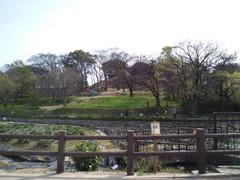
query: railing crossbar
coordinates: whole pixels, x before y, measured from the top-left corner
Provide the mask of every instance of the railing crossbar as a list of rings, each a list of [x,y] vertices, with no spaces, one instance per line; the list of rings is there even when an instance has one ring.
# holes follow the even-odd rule
[[[127,175],[133,175],[134,171],[135,159],[138,157],[161,156],[159,157],[170,156],[180,157],[187,156],[193,156],[197,158],[199,167],[199,173],[205,173],[206,169],[206,156],[212,156],[226,154],[240,154],[240,150],[209,150],[205,149],[206,138],[240,138],[240,133],[220,134],[205,134],[203,129],[197,128],[199,129],[195,129],[193,134],[177,134],[171,135],[149,136],[151,135],[143,136],[135,136],[133,131],[128,131],[127,136],[72,136],[66,135],[65,131],[59,131],[58,135],[45,136],[29,135],[20,135],[4,134],[0,134],[0,139],[8,138],[9,139],[31,139],[35,140],[40,139],[49,139],[58,140],[58,152],[38,151],[0,151],[1,155],[11,156],[24,155],[57,156],[57,173],[61,173],[64,172],[64,160],[65,156],[79,157],[83,157],[102,156],[102,157],[109,156],[113,156],[118,157],[127,156]],[[110,141],[119,140],[126,140],[127,144],[127,151],[111,152],[65,152],[65,145],[67,140],[112,140]],[[192,150],[165,151],[145,152],[139,152],[135,151],[134,144],[139,141],[148,140],[156,141],[157,140],[165,140],[168,139],[196,139],[196,149]]]

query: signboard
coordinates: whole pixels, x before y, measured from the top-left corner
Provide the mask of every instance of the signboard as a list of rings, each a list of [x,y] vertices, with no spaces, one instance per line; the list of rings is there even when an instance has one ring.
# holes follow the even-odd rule
[[[158,122],[154,121],[156,122],[151,122],[151,134],[154,135],[160,135],[160,122]]]

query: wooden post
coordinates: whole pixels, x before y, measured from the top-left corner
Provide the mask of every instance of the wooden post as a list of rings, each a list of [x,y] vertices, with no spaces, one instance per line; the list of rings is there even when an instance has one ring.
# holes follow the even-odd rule
[[[64,171],[64,163],[65,155],[64,157],[65,147],[65,132],[66,132],[65,130],[61,130],[60,132],[59,130],[59,136],[58,149],[57,164],[57,173],[63,173]]]
[[[158,173],[157,172],[157,167],[158,161],[157,160],[157,156],[154,156],[154,174]],[[154,144],[154,152],[158,151],[157,150],[157,144],[156,140],[153,140]]]
[[[205,146],[205,136],[204,129],[200,128],[197,128],[196,131],[196,143],[198,154],[198,168],[199,174],[203,174],[206,173],[206,163]]]
[[[151,122],[151,135],[156,136],[156,135],[160,135],[160,123],[155,121],[153,122]],[[153,162],[154,172],[156,175],[157,171],[157,165],[158,163],[157,158],[159,157],[155,156],[153,158]],[[157,143],[156,139],[153,140],[154,152],[158,151],[157,150]]]
[[[128,130],[127,135],[127,175],[134,175],[134,131],[132,130]]]
[[[226,125],[226,132],[228,135],[229,131],[229,125],[227,120]],[[229,147],[229,143],[230,139],[227,139],[226,141],[227,145],[227,149],[231,148]]]
[[[217,131],[217,118],[215,113],[213,113],[213,117],[215,117],[213,119],[214,123],[213,121],[214,125],[214,132],[216,135]],[[218,145],[217,140],[217,138],[214,138],[214,140],[213,149],[216,150],[218,149],[217,143]]]
[[[134,149],[135,152],[139,152],[139,148],[140,144],[136,139]]]
[[[182,150],[181,149],[180,144],[180,139],[178,139],[178,151]],[[177,130],[177,134],[180,134],[180,130],[178,128]]]

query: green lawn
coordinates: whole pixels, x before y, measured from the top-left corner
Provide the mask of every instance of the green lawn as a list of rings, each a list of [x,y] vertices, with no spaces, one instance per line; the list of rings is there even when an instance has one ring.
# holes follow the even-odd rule
[[[50,100],[44,97],[45,104],[41,102],[38,107],[33,107],[27,104],[21,104],[17,103],[13,105],[9,105],[6,107],[0,104],[0,116],[8,116],[28,118],[66,118],[89,119],[101,119],[114,117],[119,116],[120,112],[129,111],[129,116],[133,117],[135,113],[143,111],[143,109],[147,109],[147,102],[149,102],[149,107],[152,108],[155,106],[155,99],[150,95],[138,95],[131,97],[125,95],[121,96],[107,96],[85,97],[69,97],[69,102],[66,106],[53,104],[49,105]],[[165,101],[161,96],[161,106],[165,107],[167,103],[169,108],[175,106],[180,110],[180,103],[172,101]],[[149,115],[153,114],[150,110]],[[162,111],[163,113],[163,108],[160,108]],[[154,112],[157,110],[153,110]]]
[[[23,117],[25,118],[29,117],[33,117],[43,113],[44,111],[36,107],[32,107],[28,105],[9,105],[6,107],[4,107],[4,106],[0,104],[0,116],[11,116],[15,117],[15,116],[19,117]]]
[[[66,108],[72,108],[91,109],[132,109],[143,108],[147,107],[147,101],[149,101],[150,106],[154,106],[154,98],[150,96],[136,96],[132,97],[126,96],[120,96],[104,97],[100,97],[96,96],[98,97],[90,97],[87,99],[82,100],[81,98],[74,97],[70,103],[68,104],[67,104]]]
[[[153,96],[147,95],[143,95],[145,96],[137,96],[131,97],[127,96],[123,96],[101,97],[102,96],[90,97],[86,98],[72,97],[72,101],[71,102],[67,104],[66,108],[71,108],[90,109],[131,109],[146,108],[147,106],[147,100],[149,103],[149,107],[154,107],[155,105],[155,100]],[[176,102],[163,100],[162,96],[161,99],[161,106],[165,106],[167,102],[169,106],[175,106],[179,107],[180,104]]]

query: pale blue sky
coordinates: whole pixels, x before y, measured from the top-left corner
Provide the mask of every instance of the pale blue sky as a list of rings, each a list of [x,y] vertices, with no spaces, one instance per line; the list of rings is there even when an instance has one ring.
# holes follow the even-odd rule
[[[10,63],[17,59],[22,59],[24,60],[32,55],[32,50],[27,48],[31,40],[32,36],[28,34],[32,32],[36,32],[38,29],[48,17],[55,8],[58,8],[58,5],[61,5],[58,0],[0,0],[0,22],[1,26],[0,31],[0,66],[6,63]]]
[[[239,21],[240,13],[239,9],[240,5],[240,1],[236,0],[0,0],[0,66],[18,59],[24,60],[28,59],[31,55],[39,53],[54,53],[59,54],[80,49],[91,52],[97,49],[105,49],[113,47],[118,47],[131,53],[144,54],[160,53],[162,47],[168,45],[173,45],[179,42],[187,39],[196,40],[211,40],[218,41],[223,47],[232,50],[240,51],[240,28]]]

